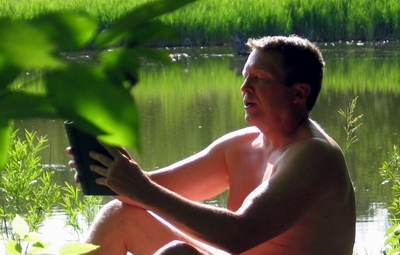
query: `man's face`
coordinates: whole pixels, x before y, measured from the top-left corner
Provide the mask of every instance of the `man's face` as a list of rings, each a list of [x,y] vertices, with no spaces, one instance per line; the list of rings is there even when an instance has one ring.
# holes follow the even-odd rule
[[[248,123],[256,126],[277,123],[284,118],[290,104],[293,100],[293,90],[284,84],[284,73],[282,68],[282,57],[278,52],[255,50],[250,55],[243,69],[244,82],[241,87],[245,111],[245,118]]]

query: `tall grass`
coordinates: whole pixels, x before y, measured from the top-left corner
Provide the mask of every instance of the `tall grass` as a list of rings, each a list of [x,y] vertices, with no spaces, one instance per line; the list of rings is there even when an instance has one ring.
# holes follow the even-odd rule
[[[178,44],[186,38],[190,39],[191,45],[219,45],[227,42],[228,38],[238,31],[242,32],[247,37],[256,37],[265,35],[288,34],[297,34],[315,40],[333,41],[342,40],[367,40],[400,38],[400,0],[263,0],[201,0],[193,4],[181,9],[174,13],[161,17],[165,22],[173,25],[182,39]],[[102,27],[106,27],[116,18],[140,4],[149,0],[0,0],[0,17],[11,17],[17,19],[30,19],[41,13],[59,10],[74,10],[87,12],[100,21]]]
[[[263,1],[254,0],[204,0],[197,3],[168,17],[171,23],[181,26],[195,18],[199,27],[203,28],[205,32],[203,43],[214,42],[221,42],[237,31],[241,31],[247,36],[259,36],[267,34],[288,34],[293,33],[307,37],[313,40],[326,40],[331,41],[357,39],[366,40],[381,39],[389,37],[400,38],[400,5],[398,0],[381,1],[377,0],[270,0]],[[182,13],[190,13],[189,17]],[[176,24],[173,20],[179,20]],[[189,37],[197,38],[195,35]],[[192,33],[199,30],[195,29]]]
[[[115,19],[136,6],[141,2],[145,2],[142,0],[135,1],[127,0],[98,0],[100,1],[92,0],[0,0],[0,6],[3,6],[0,10],[0,17],[10,17],[14,19],[31,19],[39,15],[47,12],[65,10],[69,10],[86,12],[96,18],[105,26]]]

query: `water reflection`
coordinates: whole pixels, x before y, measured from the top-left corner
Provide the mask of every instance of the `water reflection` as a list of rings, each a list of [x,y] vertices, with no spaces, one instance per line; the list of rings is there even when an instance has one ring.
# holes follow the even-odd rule
[[[357,252],[357,254],[379,254],[383,247],[383,242],[386,229],[389,227],[388,219],[388,215],[385,203],[375,203],[370,203],[365,215],[358,215],[357,221],[356,232],[356,240],[355,249]]]
[[[352,178],[356,186],[357,208],[357,254],[377,254],[382,244],[383,236],[388,225],[385,204],[391,197],[390,187],[382,186],[378,170],[382,162],[390,158],[393,145],[399,144],[399,135],[398,131],[400,110],[398,63],[400,59],[400,45],[333,45],[329,44],[320,46],[327,62],[324,88],[311,117],[321,124],[341,145],[345,144],[345,136],[343,131],[344,119],[337,113],[340,108],[344,109],[355,96],[359,96],[355,114],[363,114],[362,123],[356,134],[359,139],[349,150],[345,152]],[[188,156],[202,149],[215,139],[225,133],[245,126],[240,91],[241,80],[240,73],[246,57],[239,57],[227,47],[218,48],[170,49],[178,61],[184,62],[183,69],[166,69],[154,64],[148,65],[141,75],[141,83],[134,91],[140,111],[141,119],[141,140],[143,153],[139,154],[132,149],[131,152],[144,169],[156,169]],[[73,174],[66,166],[68,159],[64,152],[67,143],[62,120],[25,120],[16,122],[15,127],[38,131],[38,135],[47,135],[50,147],[41,153],[45,167],[57,169],[56,179],[60,183],[66,182],[73,183]],[[227,193],[205,202],[218,206],[225,206]]]

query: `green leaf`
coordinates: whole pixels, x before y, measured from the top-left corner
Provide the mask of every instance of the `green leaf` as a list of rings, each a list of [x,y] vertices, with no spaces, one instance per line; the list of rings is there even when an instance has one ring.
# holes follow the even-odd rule
[[[6,253],[9,255],[21,255],[22,253],[22,248],[20,244],[14,240],[8,240],[5,246]]]
[[[28,235],[29,231],[29,227],[25,220],[21,217],[18,215],[16,215],[12,222],[12,226],[13,230],[19,237],[23,238]]]
[[[20,74],[21,70],[21,69],[15,67],[7,63],[6,57],[0,53],[0,78],[1,76],[0,83],[0,90],[4,88],[15,80],[18,75]],[[0,97],[2,93],[0,91]]]
[[[164,14],[172,12],[188,4],[197,1],[195,0],[157,0],[155,1],[147,2],[139,7],[126,14],[116,21],[114,26],[118,28],[122,28],[127,25],[141,24],[151,19],[155,18]]]
[[[46,245],[44,241],[43,236],[38,233],[34,232],[29,232],[31,233],[28,233],[24,240],[25,241],[32,243],[37,243],[36,247],[37,246],[44,247]]]
[[[99,57],[102,65],[103,69],[109,77],[109,79],[118,85],[129,83],[129,86],[125,87],[126,89],[130,89],[138,82],[139,78],[139,71],[141,64],[139,58],[144,57],[150,59],[154,61],[159,61],[166,65],[173,65],[173,64],[166,50],[157,50],[145,48],[135,49],[131,49],[123,47],[102,52]]]
[[[34,243],[33,243],[29,250],[29,253],[32,254],[44,254],[44,252],[48,247],[50,245],[47,245],[41,242],[36,242]]]
[[[169,52],[166,50],[158,49],[160,50],[146,49],[141,49],[140,51],[142,56],[150,60],[154,61],[158,61],[162,63],[163,64],[170,66],[177,66],[175,67],[181,66],[177,63],[172,61],[171,57],[169,56]]]
[[[72,242],[73,243],[68,243],[63,245],[59,250],[60,255],[74,255],[86,253],[94,250],[98,248],[100,246],[86,243]]]
[[[0,103],[0,109],[4,109],[0,113],[0,119],[13,119],[36,118],[55,118],[57,115],[56,110],[46,95],[41,95],[31,94],[23,92],[11,92],[1,98]]]
[[[11,138],[10,140],[10,124],[8,120],[0,119],[0,170],[2,170],[6,163],[8,158],[8,154],[10,145]]]
[[[142,24],[141,26],[135,27],[130,30],[126,32],[126,40],[128,47],[132,47],[138,45],[143,45],[148,42],[155,38],[172,39],[177,39],[178,37],[177,33],[171,26],[167,25],[162,22],[158,20],[152,20]]]
[[[0,53],[6,61],[14,66],[25,69],[32,68],[57,68],[61,67],[61,62],[54,55],[55,47],[48,39],[45,33],[27,22],[21,21],[13,21],[4,19],[0,21]]]
[[[61,50],[76,50],[80,49],[91,41],[94,37],[97,31],[97,21],[86,14],[74,12],[57,12],[55,13],[51,13],[40,16],[32,21],[33,25],[42,31],[53,41],[54,41]]]
[[[138,113],[132,95],[121,86],[115,86],[101,70],[100,68],[84,66],[77,64],[49,75],[47,85],[48,86],[49,98],[57,108],[60,116],[66,119],[74,121],[78,128],[99,138],[105,142],[112,145],[120,145],[130,147],[138,147]]]
[[[174,11],[185,5],[197,0],[159,0],[157,1],[147,2],[140,6],[127,13],[116,21],[110,28],[104,31],[97,38],[95,42],[95,47],[102,47],[111,45],[122,38],[125,34],[134,29],[139,27],[146,22],[161,15]]]
[[[105,71],[112,81],[113,81],[117,84],[121,84],[124,82],[129,82],[130,86],[128,87],[130,88],[138,82],[139,76],[138,71],[140,67],[140,62],[138,57],[138,53],[132,50],[125,48],[118,48],[113,50],[103,52],[100,56],[101,63]]]

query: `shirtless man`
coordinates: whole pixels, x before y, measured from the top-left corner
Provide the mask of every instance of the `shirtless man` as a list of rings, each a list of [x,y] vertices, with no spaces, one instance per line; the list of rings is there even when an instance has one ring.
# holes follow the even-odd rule
[[[322,82],[324,62],[318,49],[307,40],[293,37],[266,37],[256,40],[249,39],[248,45],[253,49],[243,69],[244,82],[241,87],[246,120],[251,126],[225,135],[197,154],[177,163],[156,171],[146,172],[124,151],[105,146],[115,159],[91,151],[90,156],[102,163],[103,167],[92,166],[91,169],[105,177],[97,180],[99,184],[107,185],[121,196],[119,200],[112,201],[104,207],[92,227],[87,241],[102,246],[94,254],[111,255],[124,254],[128,251],[134,254],[255,254],[282,255],[352,255],[355,235],[355,210],[354,193],[343,154],[337,143],[308,117],[318,96]],[[229,188],[227,208],[216,208],[197,202],[217,195]]]

